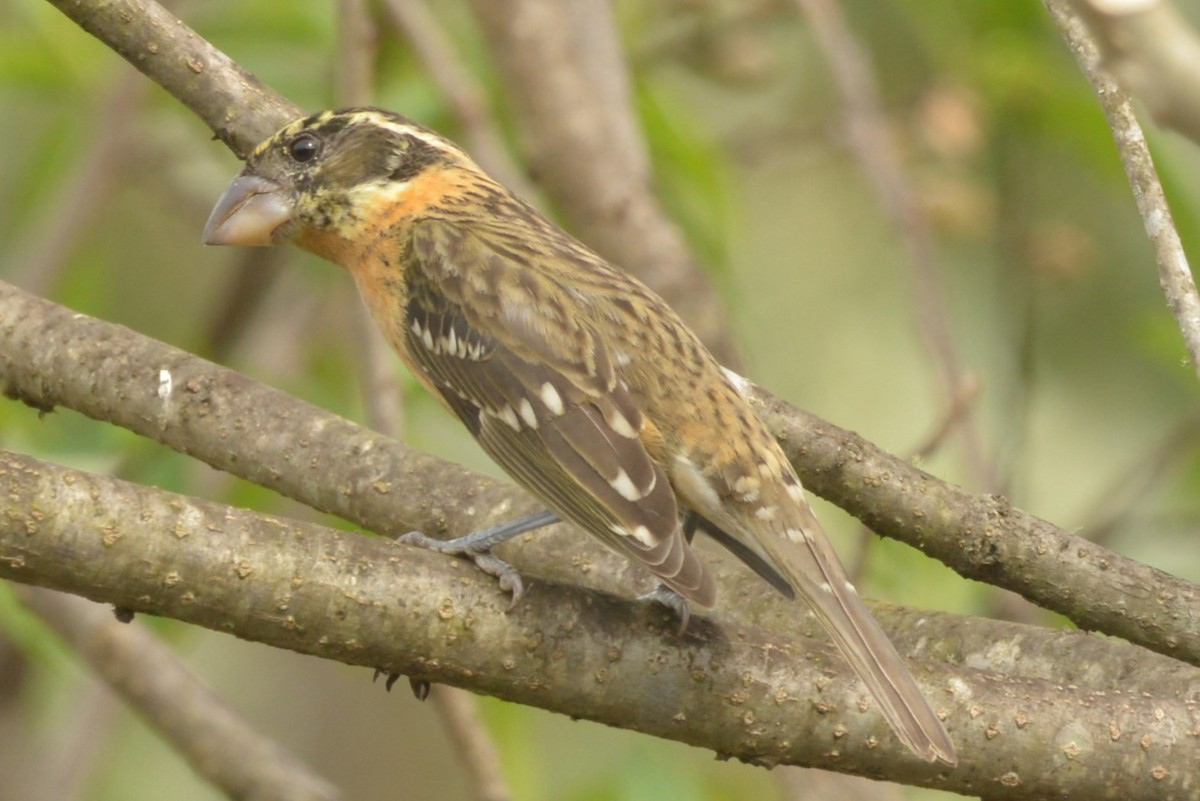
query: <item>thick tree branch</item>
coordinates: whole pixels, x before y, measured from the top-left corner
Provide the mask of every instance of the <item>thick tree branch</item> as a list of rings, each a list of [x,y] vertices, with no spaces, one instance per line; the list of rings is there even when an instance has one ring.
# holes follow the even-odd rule
[[[1020,786],[1023,798],[1055,797],[1106,798],[1116,786],[1127,799],[1182,799],[1189,786],[1200,714],[1177,683],[1150,694],[1117,689],[1130,646],[1085,635],[1004,624],[1014,637],[1002,642],[988,636],[988,647],[1016,654],[1027,640],[1056,640],[1060,657],[1082,639],[1109,654],[1088,667],[1099,689],[927,664],[916,670],[959,744],[963,764],[948,773],[908,757],[829,647],[721,619],[695,620],[684,637],[675,637],[673,616],[654,605],[625,602],[580,588],[540,582],[511,615],[493,581],[456,560],[378,539],[251,513],[0,452],[0,577],[76,592],[99,601],[176,618],[275,646],[364,666],[379,666],[523,703],[698,745],[746,761],[820,766],[972,794]],[[1181,669],[1177,662],[1139,650],[1142,666]],[[1182,668],[1181,681],[1200,681],[1196,668]]]
[[[180,663],[173,653],[140,626],[118,623],[111,610],[56,592],[28,587],[17,591],[18,598],[64,639],[81,659],[190,762],[197,772],[230,797],[250,801],[337,801],[341,793],[277,744],[256,733]],[[28,461],[12,462],[0,457],[0,474],[35,463]],[[4,548],[5,560],[9,567],[22,550]],[[123,534],[121,522],[114,522],[110,534],[119,539]],[[31,511],[49,499],[42,497],[29,497]],[[0,475],[0,486],[13,487]],[[11,523],[12,510],[5,510]],[[51,544],[62,548],[63,541]]]
[[[130,429],[222,469],[392,537],[413,528],[432,533],[461,534],[538,509],[524,494],[379,436],[236,373],[117,326],[77,314],[0,282],[0,391],[44,410],[60,405]],[[1017,509],[999,497],[972,495],[880,450],[864,440],[756,390],[759,409],[795,463],[805,484],[881,533],[905,541],[950,564],[963,575],[1005,587],[1078,621],[1083,628],[1113,634],[1193,664],[1200,664],[1200,588],[1081,539]],[[642,585],[647,578],[628,562],[561,526],[514,543],[505,553],[524,572],[620,593]],[[791,632],[797,626],[795,606],[782,601],[744,569],[722,565],[717,570],[728,609],[761,625]]]
[[[211,128],[217,137],[241,158],[261,141],[304,112],[263,84],[206,41],[169,11],[151,0],[48,0],[59,10],[177,98]]]

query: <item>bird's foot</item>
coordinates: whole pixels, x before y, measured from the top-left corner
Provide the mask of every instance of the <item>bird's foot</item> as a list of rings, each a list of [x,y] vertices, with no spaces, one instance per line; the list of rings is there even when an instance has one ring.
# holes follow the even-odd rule
[[[401,536],[398,541],[402,543],[422,547],[442,553],[469,558],[483,571],[496,577],[502,590],[513,595],[507,610],[511,612],[525,591],[519,574],[514,568],[490,552],[493,547],[518,535],[557,522],[559,518],[554,512],[544,511],[518,520],[474,532],[463,537],[445,541],[429,537],[416,531]]]
[[[423,548],[450,555],[471,559],[480,570],[497,578],[500,589],[511,594],[511,600],[506,611],[511,611],[524,593],[523,583],[517,570],[493,554],[489,549],[470,542],[473,535],[446,541],[436,539],[415,531],[399,537],[398,542]]]
[[[414,695],[419,701],[423,701],[427,699],[431,690],[431,684],[427,680],[409,677],[409,681],[411,689]],[[377,681],[380,676],[385,676],[385,690],[389,692],[402,674],[380,668],[374,670],[373,681]]]
[[[660,583],[654,590],[638,597],[638,600],[658,602],[675,612],[680,622],[677,636],[682,636],[686,631],[690,618],[690,607],[686,598],[677,592]]]

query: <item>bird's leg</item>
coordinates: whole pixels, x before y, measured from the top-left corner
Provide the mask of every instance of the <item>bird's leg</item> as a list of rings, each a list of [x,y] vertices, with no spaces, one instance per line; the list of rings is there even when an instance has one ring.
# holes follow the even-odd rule
[[[654,590],[638,597],[638,600],[658,602],[675,612],[679,619],[680,623],[677,636],[682,636],[686,631],[690,618],[690,609],[687,599],[679,593],[663,584],[659,584]]]
[[[554,511],[547,510],[517,520],[473,532],[467,535],[449,540],[439,540],[425,535],[418,531],[410,532],[397,539],[400,543],[418,546],[442,553],[469,558],[483,571],[497,578],[501,589],[512,594],[509,611],[515,606],[523,593],[523,585],[517,570],[491,553],[492,548],[521,534],[541,528],[559,521],[558,515]]]

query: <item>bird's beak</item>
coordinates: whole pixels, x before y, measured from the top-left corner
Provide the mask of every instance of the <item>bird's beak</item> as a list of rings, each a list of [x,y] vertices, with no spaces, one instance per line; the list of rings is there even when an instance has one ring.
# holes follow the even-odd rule
[[[276,244],[283,238],[276,236],[286,224],[293,220],[295,212],[295,195],[280,183],[258,176],[242,173],[232,182],[219,199],[210,216],[203,232],[203,243],[210,245],[264,246]]]

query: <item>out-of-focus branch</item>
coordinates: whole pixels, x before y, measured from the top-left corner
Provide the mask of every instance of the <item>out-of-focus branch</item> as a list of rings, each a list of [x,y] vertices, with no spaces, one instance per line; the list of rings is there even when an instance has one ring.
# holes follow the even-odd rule
[[[633,113],[631,108],[611,106],[582,67],[567,10],[563,4],[526,0],[498,3],[491,0],[474,0],[472,5],[483,28],[497,66],[508,87],[508,94],[534,175],[580,237],[607,258],[639,276],[685,318],[723,363],[735,365],[737,353],[721,302],[691,254],[677,225],[669,219],[651,188],[638,154],[624,147],[627,137],[617,132],[612,118]]]
[[[1194,454],[1200,443],[1200,417],[1192,416],[1173,428],[1166,437],[1128,464],[1099,492],[1085,515],[1081,531],[1090,541],[1107,545],[1130,522],[1139,506],[1151,492],[1164,485],[1171,472],[1178,469],[1183,461]]]
[[[1141,100],[1159,124],[1176,130],[1200,144],[1200,38],[1169,0],[1068,0],[1068,4],[1085,19],[1094,37],[1104,65],[1131,95]]]
[[[936,257],[928,222],[913,192],[886,120],[868,55],[846,23],[837,0],[795,0],[809,21],[815,40],[828,65],[842,103],[848,144],[874,189],[902,244],[912,284],[914,316],[936,367],[946,405],[950,409],[965,387],[975,382],[962,367],[942,295]],[[999,480],[985,450],[970,407],[961,410],[960,425],[967,466],[974,486],[984,492],[1000,491]]]
[[[184,756],[195,771],[232,798],[260,801],[334,801],[342,797],[339,791],[274,742],[252,731],[233,711],[183,667],[174,654],[139,626],[119,623],[110,610],[68,595],[33,587],[17,588],[17,597],[59,635],[84,662]],[[0,458],[0,480],[12,477],[8,470],[23,470],[34,462]],[[20,549],[2,548],[9,566]],[[205,536],[206,531],[177,531],[178,536]],[[119,540],[125,532],[116,524],[110,534]],[[47,527],[60,531],[61,520],[46,521]],[[29,497],[33,502],[47,502],[47,497]]]
[[[402,436],[405,400],[399,375],[391,358],[389,347],[359,298],[349,299],[343,291],[340,302],[352,304],[354,351],[357,357],[359,382],[368,426],[390,437]],[[339,42],[334,81],[335,104],[340,107],[369,105],[373,99],[373,82],[379,35],[365,0],[338,0]]]
[[[117,326],[76,313],[0,282],[0,392],[44,410],[61,405],[130,429],[224,470],[379,532],[395,535],[414,529],[460,534],[540,509],[522,493],[372,433],[236,373]],[[855,435],[817,419],[748,384],[759,412],[782,442],[806,486],[849,511],[879,533],[905,541],[945,562],[963,575],[1015,590],[1034,602],[1070,617],[1084,628],[1113,634],[1200,666],[1200,592],[1195,585],[1088,542],[1009,505],[1002,497],[973,495],[924,472]],[[587,538],[558,526],[511,544],[500,552],[523,572],[621,593],[644,585],[646,574]],[[769,628],[792,632],[804,624],[796,609],[739,566],[718,565],[716,571],[726,597],[739,599],[727,611]]]
[[[1200,297],[1144,136],[1128,98],[1114,79],[1102,66],[1098,49],[1081,17],[1073,9],[1069,0],[1043,0],[1078,63],[1096,92],[1113,135],[1158,266],[1159,281],[1183,338],[1193,370],[1200,376]],[[1199,84],[1190,84],[1193,94]],[[1119,5],[1110,0],[1109,6]]]
[[[82,232],[87,230],[90,222],[108,205],[103,200],[112,192],[122,166],[137,149],[130,146],[133,133],[130,123],[136,116],[135,111],[146,93],[147,84],[139,74],[127,68],[99,101],[89,130],[90,138],[76,164],[66,173],[52,199],[43,203],[40,217],[27,228],[28,232],[13,248],[9,261],[13,269],[8,270],[15,283],[38,295],[49,295],[57,283],[61,270]]]
[[[534,190],[513,160],[491,113],[486,92],[454,52],[453,44],[424,0],[383,0],[383,6],[394,24],[404,35],[408,43],[418,55],[426,68],[426,72],[450,106],[462,127],[462,143],[480,165],[509,188],[529,200],[533,200]]]
[[[570,0],[563,4],[571,31],[565,33],[573,44],[579,67],[595,93],[608,124],[610,134],[616,140],[612,149],[626,161],[619,171],[638,178],[639,183],[648,183],[653,177],[649,151],[636,110],[632,81],[611,0]]]
[[[918,640],[978,636],[1017,674],[1022,663],[1012,656],[1041,640],[1060,660],[1076,643],[1093,652],[1084,686],[929,664],[913,666],[956,741],[963,762],[951,771],[913,759],[892,736],[829,644],[749,627],[722,616],[694,619],[685,635],[677,636],[674,615],[654,605],[627,601],[575,587],[539,581],[511,614],[494,581],[460,561],[376,538],[250,513],[0,451],[0,577],[72,591],[115,606],[177,618],[263,643],[354,664],[382,668],[711,749],[720,754],[756,763],[812,765],[966,793],[1014,779],[1030,797],[1099,797],[1116,785],[1132,800],[1183,797],[1191,778],[1200,714],[1181,688],[1200,681],[1197,669],[1105,638],[927,614]],[[1177,680],[1142,694],[1123,687],[1129,657],[1150,674],[1173,670]],[[106,635],[97,658],[111,657]]]
[[[372,100],[372,89],[375,60],[378,49],[378,34],[365,0],[338,0],[338,50],[334,72],[334,95],[337,106],[351,106],[368,105]]]
[[[472,694],[456,687],[439,685],[431,688],[430,701],[438,711],[442,722],[461,762],[467,767],[474,792],[479,801],[510,801],[513,797],[505,778],[496,741],[490,734],[479,713],[478,703]]]

